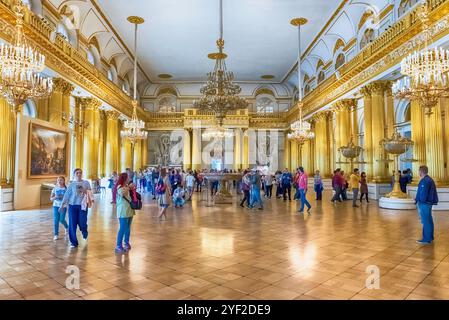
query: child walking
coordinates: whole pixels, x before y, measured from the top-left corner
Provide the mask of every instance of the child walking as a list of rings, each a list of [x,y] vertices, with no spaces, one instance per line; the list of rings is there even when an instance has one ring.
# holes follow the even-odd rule
[[[181,186],[182,185],[178,185],[173,194],[173,200],[175,208],[179,207],[178,206],[182,208],[185,202],[184,197],[185,192]]]

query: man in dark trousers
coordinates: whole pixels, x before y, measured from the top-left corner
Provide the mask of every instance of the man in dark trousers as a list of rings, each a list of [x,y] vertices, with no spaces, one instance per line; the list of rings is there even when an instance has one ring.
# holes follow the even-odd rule
[[[417,241],[417,243],[424,244],[429,244],[433,242],[434,238],[434,225],[432,215],[432,206],[438,204],[438,196],[436,186],[434,181],[428,174],[428,166],[421,166],[419,169],[419,175],[421,178],[419,183],[415,201],[417,205],[418,210],[421,222],[423,226],[422,239]]]
[[[287,201],[287,193],[289,201],[291,201],[291,189],[293,180],[293,176],[292,175],[288,170],[286,167],[283,172],[281,178],[281,182],[283,193],[284,202],[285,201]]]

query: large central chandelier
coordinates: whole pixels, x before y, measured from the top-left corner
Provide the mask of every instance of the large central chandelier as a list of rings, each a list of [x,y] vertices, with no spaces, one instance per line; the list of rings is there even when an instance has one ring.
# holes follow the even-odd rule
[[[299,116],[298,120],[291,124],[291,133],[287,134],[288,139],[296,141],[301,147],[306,141],[314,138],[314,134],[311,130],[311,124],[303,120],[302,115],[302,109],[303,105],[302,100],[301,72],[301,26],[307,24],[307,19],[303,18],[296,18],[291,20],[291,24],[296,27],[298,27],[298,38],[299,42],[298,51],[298,102]]]
[[[48,97],[51,93],[53,88],[53,83],[51,78],[45,77],[39,74],[45,69],[45,56],[37,51],[27,43],[23,30],[23,19],[25,7],[21,1],[17,0],[14,9],[16,20],[14,40],[12,44],[0,44],[0,68],[1,72],[0,91],[9,104],[13,106],[15,111],[30,98],[36,98],[36,99]]]
[[[423,25],[423,34],[425,41],[425,50],[420,52],[414,52],[402,60],[401,65],[401,73],[407,77],[399,80],[393,85],[393,93],[397,98],[404,99],[417,100],[425,108],[426,114],[431,114],[433,108],[441,97],[448,96],[449,85],[447,79],[449,68],[449,51],[442,48],[427,49],[428,44],[431,39],[430,25],[428,15],[428,5],[426,0],[420,6],[418,12],[419,17]]]
[[[247,108],[248,104],[245,100],[239,97],[241,90],[240,86],[234,83],[234,77],[233,73],[227,70],[225,60],[227,56],[223,51],[225,42],[223,38],[223,5],[222,0],[220,0],[220,36],[217,42],[218,52],[209,54],[208,57],[216,61],[213,72],[208,73],[207,77],[208,79],[205,85],[199,90],[203,96],[198,100],[194,102],[194,107],[204,111],[211,112],[215,115],[218,125],[222,126],[224,119],[228,113],[235,110]]]
[[[143,23],[144,19],[140,17],[132,16],[127,18],[129,22],[135,25],[135,30],[134,65],[134,96],[132,104],[133,109],[132,118],[124,122],[124,129],[121,133],[121,136],[129,140],[133,146],[137,141],[142,140],[147,138],[147,132],[143,130],[145,127],[145,123],[137,118],[137,107],[138,103],[137,98],[137,33],[138,25]]]

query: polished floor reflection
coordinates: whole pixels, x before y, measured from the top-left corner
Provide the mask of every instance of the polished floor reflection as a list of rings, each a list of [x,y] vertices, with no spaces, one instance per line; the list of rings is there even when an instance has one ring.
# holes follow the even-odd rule
[[[332,205],[326,193],[323,202],[318,204],[311,200],[313,207],[311,216],[296,214],[296,203],[273,199],[266,202],[264,211],[243,209],[235,204],[209,208],[197,198],[182,209],[169,208],[167,221],[158,222],[156,203],[148,198],[143,211],[139,212],[133,223],[131,239],[132,249],[128,254],[114,254],[117,223],[114,211],[107,196],[98,198],[94,209],[89,215],[89,238],[86,244],[81,239],[79,249],[71,250],[66,239],[52,241],[52,212],[48,209],[0,213],[0,299],[449,299],[449,212],[434,212],[436,230],[435,243],[429,246],[422,246],[414,242],[420,238],[420,225],[415,211],[394,211],[379,209],[374,201],[353,209],[350,202]],[[80,289],[66,289],[67,269],[72,264],[80,269]],[[377,266],[380,271],[380,289],[366,288],[368,266]]]

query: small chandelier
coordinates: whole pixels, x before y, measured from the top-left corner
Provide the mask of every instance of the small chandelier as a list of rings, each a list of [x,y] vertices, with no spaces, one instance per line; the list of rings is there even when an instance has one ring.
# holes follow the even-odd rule
[[[131,143],[133,145],[140,140],[146,139],[148,134],[147,132],[143,130],[145,127],[145,123],[138,119],[137,112],[137,107],[138,103],[137,98],[137,33],[138,25],[143,23],[144,19],[140,17],[132,16],[127,18],[129,19],[127,20],[135,25],[135,33],[134,68],[134,98],[132,102],[133,110],[132,116],[131,120],[126,120],[124,123],[124,129],[126,130],[121,131],[121,137],[128,139]]]
[[[5,98],[9,104],[13,106],[15,110],[29,99],[34,98],[38,99],[47,97],[51,94],[53,87],[53,83],[51,78],[42,76],[38,73],[45,69],[45,56],[37,51],[27,43],[23,30],[23,19],[25,7],[21,1],[17,0],[14,8],[14,12],[16,17],[15,34],[13,44],[0,44],[0,67],[1,73],[0,88],[0,92]]]
[[[296,141],[301,147],[306,141],[314,138],[314,134],[311,130],[311,124],[303,120],[302,115],[302,109],[303,105],[302,100],[301,72],[301,26],[307,24],[307,19],[303,18],[296,18],[291,20],[291,24],[296,27],[298,27],[298,38],[299,42],[298,51],[298,101],[299,116],[298,120],[291,124],[291,130],[292,132],[287,135],[288,139]]]
[[[207,56],[211,59],[216,60],[214,70],[207,75],[208,79],[206,83],[200,90],[202,97],[193,103],[195,108],[203,111],[212,112],[215,116],[219,126],[222,126],[224,119],[228,113],[235,110],[247,108],[248,104],[247,101],[239,97],[241,90],[240,86],[234,83],[234,74],[227,70],[225,60],[228,56],[223,51],[225,42],[223,38],[223,5],[222,0],[220,0],[220,38],[216,41],[219,52],[210,54]]]
[[[407,77],[397,81],[393,86],[392,90],[395,97],[402,99],[418,100],[425,109],[426,114],[430,114],[440,98],[448,96],[449,86],[447,76],[449,69],[449,51],[442,48],[427,49],[429,40],[431,40],[430,25],[428,15],[428,7],[426,0],[420,6],[418,13],[423,25],[423,31],[425,42],[425,50],[421,52],[414,52],[402,60],[401,65],[401,73]]]
[[[221,126],[213,126],[215,127],[208,128],[202,133],[202,137],[205,139],[210,140],[210,139],[221,140],[225,138],[228,138],[233,137],[233,132]]]

